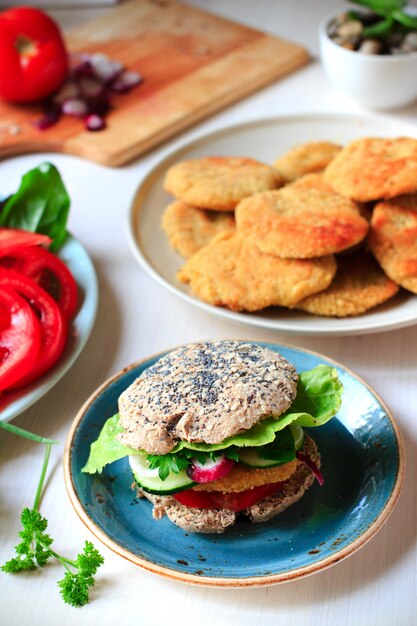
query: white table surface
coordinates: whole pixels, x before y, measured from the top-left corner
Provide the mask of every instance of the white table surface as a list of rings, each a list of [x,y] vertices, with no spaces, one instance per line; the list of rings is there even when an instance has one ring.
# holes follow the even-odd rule
[[[126,223],[130,200],[142,177],[164,152],[186,139],[229,124],[276,114],[312,112],[361,112],[360,108],[328,85],[318,61],[219,114],[139,161],[120,169],[109,169],[66,155],[30,155],[0,162],[0,187],[16,188],[21,174],[45,158],[55,163],[62,173],[73,201],[68,228],[87,247],[99,275],[100,303],[97,321],[89,342],[73,368],[47,395],[13,422],[20,426],[63,442],[53,449],[46,491],[41,508],[56,539],[56,549],[67,556],[75,555],[85,539],[93,539],[105,557],[89,605],[79,610],[63,604],[55,584],[62,575],[61,567],[54,563],[36,572],[15,576],[0,574],[0,622],[2,626],[74,624],[107,626],[111,624],[229,626],[232,622],[245,626],[309,625],[331,626],[335,624],[405,626],[417,624],[416,536],[417,490],[417,452],[416,365],[417,327],[375,335],[339,338],[296,337],[240,327],[207,314],[174,297],[146,275],[136,263],[126,241]],[[80,522],[66,495],[62,469],[63,446],[70,423],[85,399],[109,376],[135,360],[179,344],[201,339],[241,337],[292,343],[324,353],[346,365],[365,379],[387,401],[404,434],[407,456],[406,483],[395,511],[375,538],[352,557],[319,574],[290,583],[267,588],[236,590],[219,590],[182,585],[140,570],[101,545]],[[317,25],[323,16],[344,4],[330,0],[264,1],[193,0],[195,4],[305,44],[315,55]],[[44,448],[3,432],[0,436],[0,528],[1,562],[10,556],[19,530],[20,509],[32,503]],[[97,13],[98,9],[81,11],[55,11],[54,15],[67,28]],[[417,106],[386,114],[388,120],[401,119],[416,124]]]

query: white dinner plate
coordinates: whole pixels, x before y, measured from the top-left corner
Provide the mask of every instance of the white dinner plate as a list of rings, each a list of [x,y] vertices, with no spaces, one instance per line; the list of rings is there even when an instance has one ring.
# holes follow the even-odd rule
[[[387,122],[385,118],[341,115],[320,114],[282,117],[251,122],[227,128],[204,136],[184,145],[170,154],[154,166],[138,188],[129,215],[129,238],[134,254],[145,270],[167,289],[195,306],[223,318],[248,325],[292,334],[315,335],[347,335],[371,333],[406,327],[417,322],[417,296],[403,291],[386,303],[362,315],[343,319],[320,317],[279,307],[273,307],[257,313],[239,313],[205,303],[193,295],[188,287],[177,280],[176,274],[184,260],[172,250],[161,227],[162,214],[172,198],[163,188],[163,179],[168,168],[178,161],[206,156],[235,156],[250,157],[272,164],[279,156],[295,146],[310,141],[324,140],[344,144],[354,139],[366,136],[392,137],[404,135],[416,136],[416,129],[399,122]]]
[[[57,255],[65,262],[77,282],[79,302],[76,315],[70,325],[68,341],[63,354],[55,366],[43,376],[26,387],[12,392],[5,392],[0,395],[0,420],[9,421],[28,408],[51,389],[69,369],[81,352],[85,345],[93,327],[96,315],[98,303],[98,285],[95,270],[92,262],[84,247],[73,237],[69,236]]]

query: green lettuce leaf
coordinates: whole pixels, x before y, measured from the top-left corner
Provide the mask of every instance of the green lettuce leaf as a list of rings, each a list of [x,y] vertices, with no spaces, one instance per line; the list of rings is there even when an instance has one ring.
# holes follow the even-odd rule
[[[0,217],[0,226],[6,226],[44,234],[49,236],[52,240],[50,247],[51,251],[55,251],[61,247],[67,236],[66,226],[70,204],[70,199],[57,168],[49,163],[44,163],[26,173],[22,178],[19,190],[6,200],[1,208]]]
[[[170,454],[174,454],[183,449],[194,450],[204,452],[211,452],[225,449],[231,446],[244,447],[264,446],[274,441],[277,432],[293,423],[301,427],[315,427],[323,425],[335,415],[341,406],[341,398],[343,387],[334,368],[326,365],[320,365],[315,368],[301,373],[297,389],[297,397],[288,410],[277,418],[269,417],[256,424],[250,429],[238,435],[225,439],[222,443],[216,444],[192,443],[181,441],[174,447]],[[82,471],[88,473],[100,472],[105,465],[126,456],[144,452],[125,447],[115,439],[116,435],[124,431],[118,421],[119,415],[117,414],[106,422],[97,441],[92,444],[89,459]]]
[[[135,450],[123,445],[116,439],[116,435],[125,431],[119,422],[119,414],[116,414],[107,420],[104,425],[97,440],[91,445],[89,458],[86,465],[83,467],[82,472],[93,474],[96,473],[101,473],[104,466],[132,454],[136,454],[140,451]]]

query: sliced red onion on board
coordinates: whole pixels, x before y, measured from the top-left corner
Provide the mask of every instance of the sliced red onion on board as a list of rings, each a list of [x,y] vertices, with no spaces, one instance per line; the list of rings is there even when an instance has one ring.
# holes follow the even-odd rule
[[[195,459],[193,459],[191,464],[187,470],[187,475],[194,481],[198,483],[205,483],[220,479],[226,476],[231,470],[235,463],[234,461],[222,455],[213,460],[209,460],[203,465]]]
[[[79,79],[78,83],[82,96],[86,98],[95,98],[99,96],[103,93],[104,87],[102,83],[94,78],[83,77]]]
[[[83,100],[79,98],[69,98],[63,102],[61,106],[62,113],[69,115],[74,117],[83,118],[88,114],[89,110],[87,103]]]
[[[97,53],[91,55],[90,59],[90,63],[93,70],[95,76],[102,82],[107,83],[112,81],[117,78],[124,68],[123,64],[118,61],[110,59],[105,54]]]
[[[34,125],[40,130],[45,130],[52,126],[60,119],[61,115],[61,107],[57,104],[52,102],[46,105],[42,117],[34,122]]]
[[[116,93],[124,93],[129,91],[138,85],[143,81],[143,77],[139,73],[132,71],[124,71],[110,86],[112,91]]]
[[[42,130],[48,128],[57,122],[62,114],[84,119],[85,127],[89,130],[94,131],[103,130],[106,126],[105,117],[112,108],[111,101],[112,95],[116,93],[126,93],[144,81],[143,77],[137,72],[125,70],[121,62],[111,59],[104,54],[100,53],[89,54],[80,52],[71,55],[69,77],[53,98],[45,103],[45,111],[43,117],[35,122],[35,126]]]
[[[88,131],[98,131],[104,129],[106,125],[105,121],[103,117],[96,114],[90,114],[92,115],[88,115],[85,119],[85,125]]]
[[[53,98],[53,102],[60,104],[66,100],[70,98],[75,98],[80,95],[80,91],[79,87],[76,82],[71,80],[64,83],[63,85]]]
[[[304,463],[312,472],[317,480],[321,487],[324,483],[324,478],[320,470],[311,458],[305,454],[299,451],[296,451],[296,458],[300,461]]]

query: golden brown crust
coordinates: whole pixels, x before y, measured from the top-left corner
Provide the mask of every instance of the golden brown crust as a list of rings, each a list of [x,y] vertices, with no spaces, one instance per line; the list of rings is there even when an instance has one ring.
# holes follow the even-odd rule
[[[378,203],[375,207],[372,217],[369,241],[369,247],[388,276],[397,283],[408,290],[417,293],[417,195],[399,197],[390,201]]]
[[[189,259],[179,272],[178,277],[183,283],[188,283],[195,294],[203,300],[217,306],[223,306],[235,311],[254,311],[275,305],[292,307],[302,299],[327,287],[335,275],[336,263],[332,256],[315,259],[283,259],[262,253],[255,244],[238,235],[225,233],[216,236],[210,243]]]
[[[331,187],[324,180],[324,174],[321,172],[317,173],[307,174],[301,177],[294,181],[291,185],[293,187],[312,189],[321,189],[321,190],[334,193]]]
[[[369,253],[356,253],[356,254],[343,257],[338,259],[338,268],[335,279],[327,289],[319,293],[306,298],[296,305],[296,308],[304,310],[316,315],[343,317],[358,315],[386,301],[395,295],[399,289],[397,285],[387,277]]]
[[[350,143],[338,154],[325,170],[324,179],[335,191],[346,197],[356,201],[365,202],[392,198],[402,194],[417,192],[417,140],[410,138],[384,139],[380,138],[363,138]]]
[[[325,256],[348,248],[356,244],[367,236],[368,224],[355,204],[337,194],[320,189],[299,187],[290,185],[281,189],[257,194],[240,202],[236,210],[236,223],[238,233],[258,246],[262,252],[284,258],[304,259]]]
[[[208,157],[199,159],[184,161],[172,166],[167,172],[164,183],[165,189],[177,198],[194,207],[219,211],[233,211],[240,200],[257,192],[280,187],[284,182],[276,170],[269,166],[249,158],[225,157]]]
[[[172,247],[184,258],[189,258],[210,241],[214,236],[220,232],[233,232],[235,229],[235,222],[233,214],[216,212],[195,208],[188,205],[181,201],[176,201],[167,207],[163,215],[162,222],[162,227],[165,232]]]
[[[327,166],[342,148],[339,144],[323,141],[317,142],[310,142],[294,148],[277,160],[274,164],[274,166],[287,182],[291,182],[307,174],[324,170]]]
[[[244,491],[262,485],[288,480],[296,470],[300,463],[297,459],[276,467],[261,468],[253,468],[245,466],[241,464],[234,466],[228,475],[221,479],[193,487],[193,491],[204,491],[208,492],[215,491],[225,493],[234,493]]]

